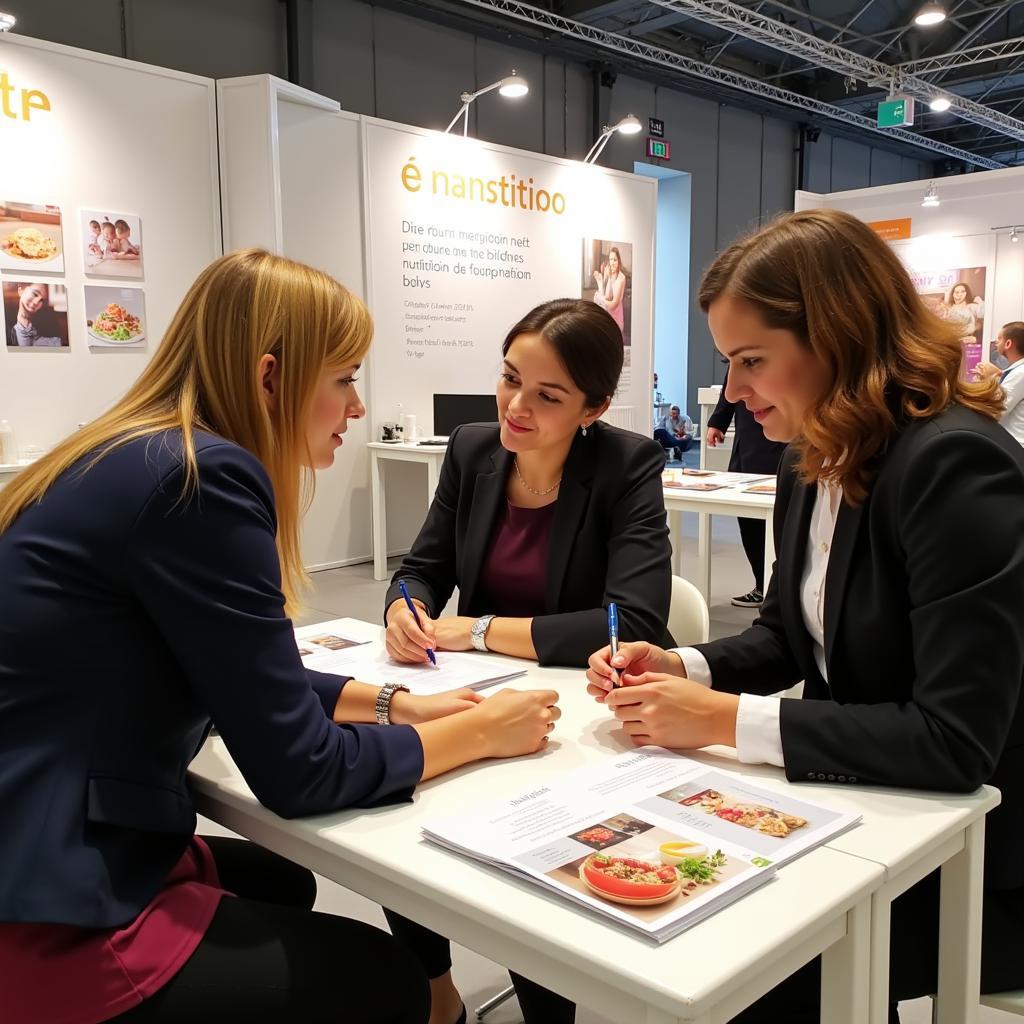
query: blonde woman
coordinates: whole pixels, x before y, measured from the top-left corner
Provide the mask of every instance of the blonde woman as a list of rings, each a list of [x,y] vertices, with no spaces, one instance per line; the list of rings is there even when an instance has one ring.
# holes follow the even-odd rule
[[[353,376],[371,344],[372,323],[363,305],[331,277],[262,251],[249,249],[218,259],[194,282],[148,368],[117,406],[26,470],[0,496],[0,939],[0,1004],[6,1024],[45,1020],[73,1022],[330,1021],[419,1024],[430,1016],[430,990],[421,969],[386,933],[357,922],[311,912],[315,889],[311,874],[245,842],[199,838],[184,773],[214,721],[257,798],[284,817],[406,800],[418,782],[477,758],[532,753],[544,744],[558,714],[554,692],[506,693],[484,700],[466,691],[428,699],[309,671],[301,663],[289,618],[305,579],[299,555],[299,520],[312,470],[329,467],[351,419],[364,415]]]

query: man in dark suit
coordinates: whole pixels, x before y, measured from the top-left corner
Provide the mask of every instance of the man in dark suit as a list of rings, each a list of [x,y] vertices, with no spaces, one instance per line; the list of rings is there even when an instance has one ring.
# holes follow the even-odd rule
[[[708,421],[707,444],[713,448],[722,442],[731,422],[735,419],[735,435],[728,467],[729,471],[770,474],[776,475],[786,444],[769,440],[744,404],[729,402],[726,397],[727,371],[718,403]],[[744,550],[754,575],[755,584],[751,592],[731,598],[731,604],[736,607],[757,608],[762,604],[766,581],[763,577],[765,550],[765,522],[759,519],[739,518],[738,522]]]

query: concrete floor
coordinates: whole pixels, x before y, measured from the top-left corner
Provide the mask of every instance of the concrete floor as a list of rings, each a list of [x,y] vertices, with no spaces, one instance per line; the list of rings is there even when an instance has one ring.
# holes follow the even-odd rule
[[[306,610],[299,620],[302,625],[327,619],[348,616],[380,622],[387,583],[373,580],[371,563],[316,573],[313,577],[314,589],[308,597]],[[752,622],[752,612],[735,608],[728,603],[731,596],[747,592],[754,582],[740,544],[735,519],[713,519],[712,557],[711,638],[734,635]],[[510,984],[504,969],[470,950],[457,946],[453,948],[454,975],[466,1004],[471,1010]],[[363,920],[385,928],[383,916],[376,905],[323,878],[319,878],[316,909]],[[931,1001],[923,999],[901,1005],[902,1024],[931,1024]],[[696,516],[684,517],[684,570],[696,564]],[[487,1024],[517,1024],[523,1019],[513,998],[487,1016]],[[577,1015],[578,1024],[621,1024],[582,1008]],[[1009,1023],[1012,1015],[982,1008],[980,1020],[983,1024]],[[203,822],[200,830],[226,834],[211,823]]]

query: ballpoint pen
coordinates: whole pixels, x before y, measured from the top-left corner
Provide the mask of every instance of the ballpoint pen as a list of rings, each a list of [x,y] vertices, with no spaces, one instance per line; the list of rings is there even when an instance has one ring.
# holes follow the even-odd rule
[[[608,628],[610,651],[610,660],[614,660],[618,652],[618,623],[617,606],[614,602],[610,602],[607,609],[608,619]],[[621,685],[618,672],[613,666],[613,673],[612,677],[613,687],[618,687]]]
[[[422,626],[417,609],[412,601],[404,580],[400,580],[399,583],[400,592],[418,627],[422,630]],[[436,667],[437,665],[436,657],[433,649],[427,648],[427,655],[431,663]]]

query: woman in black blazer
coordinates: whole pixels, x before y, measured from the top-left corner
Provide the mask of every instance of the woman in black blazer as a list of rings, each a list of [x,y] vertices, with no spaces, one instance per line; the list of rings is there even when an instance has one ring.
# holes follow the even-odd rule
[[[497,389],[498,424],[467,424],[453,432],[427,519],[391,584],[385,603],[389,650],[400,661],[423,662],[429,650],[489,650],[551,664],[584,666],[591,651],[607,637],[607,604],[618,604],[621,638],[665,637],[671,587],[670,549],[662,490],[663,450],[651,439],[599,422],[617,387],[624,359],[620,329],[604,310],[585,300],[561,299],[541,304],[510,330],[502,347],[503,365]],[[402,579],[420,610],[420,630],[398,590]],[[459,589],[458,615],[438,619],[456,585]]]
[[[730,361],[729,399],[744,402],[772,440],[793,440],[780,469],[774,526],[778,559],[759,619],[742,635],[671,653],[644,643],[627,646],[615,663],[627,686],[608,693],[608,648],[591,657],[590,691],[609,706],[635,741],[686,749],[721,742],[736,746],[740,761],[777,763],[791,780],[969,793],[987,782],[1002,789],[1002,804],[987,819],[982,974],[983,992],[1024,987],[1024,713],[1020,694],[1024,667],[1024,450],[998,423],[1001,397],[996,384],[962,382],[960,332],[929,314],[897,257],[871,229],[847,213],[819,210],[789,215],[723,253],[706,274],[700,295],[717,346]],[[938,875],[931,875],[893,905],[891,990],[892,1003],[936,991]],[[741,1015],[739,1021],[818,1021],[819,964],[815,961]],[[802,701],[770,696],[802,679],[806,682]]]
[[[562,299],[541,304],[510,330],[502,346],[503,366],[497,389],[498,424],[469,424],[454,430],[426,522],[392,583],[385,602],[389,651],[399,660],[424,662],[428,650],[489,650],[551,664],[584,666],[590,651],[607,640],[607,604],[617,603],[621,638],[657,637],[672,644],[666,628],[671,590],[670,550],[661,478],[665,455],[657,442],[599,421],[618,385],[623,363],[622,335],[610,314],[589,301]],[[454,1021],[461,1003],[450,976],[450,952],[447,940],[387,911],[392,931],[416,952],[431,979],[436,1022]],[[526,1024],[547,1024],[552,1007],[571,1005],[521,978],[513,976]],[[399,591],[401,579],[418,607],[422,628],[418,628]],[[457,616],[438,618],[456,586],[460,590]]]

